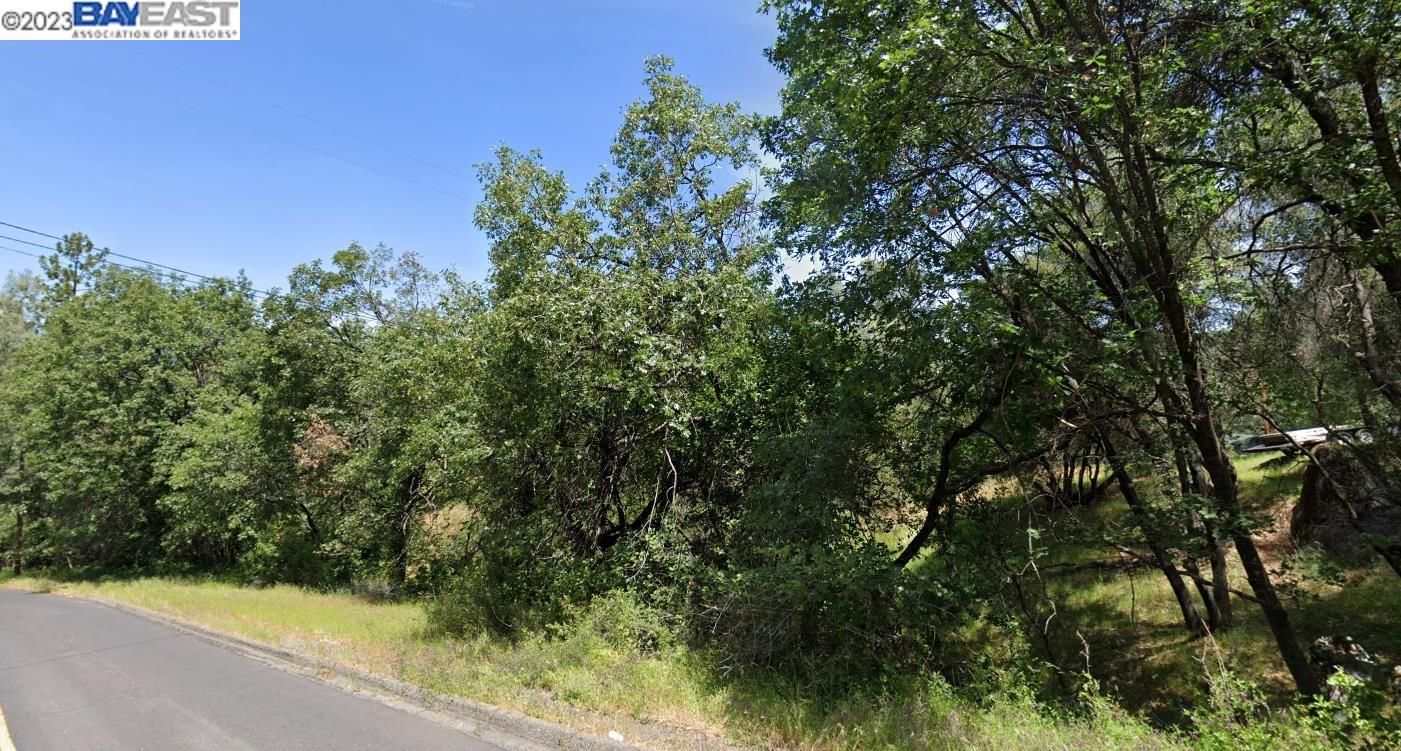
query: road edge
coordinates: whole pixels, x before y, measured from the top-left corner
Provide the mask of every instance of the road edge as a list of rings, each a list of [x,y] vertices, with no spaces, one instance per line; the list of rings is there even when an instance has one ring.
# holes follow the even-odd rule
[[[239,652],[271,665],[382,703],[477,737],[511,751],[548,751],[552,749],[568,749],[572,751],[646,751],[642,747],[598,736],[518,712],[425,688],[414,684],[316,658],[290,650],[219,631],[156,611],[99,596],[78,597],[184,632],[214,645]],[[690,739],[694,748],[730,751],[740,748],[719,740]],[[1,741],[0,751],[9,751]]]
[[[0,707],[0,751],[16,751],[16,747],[8,730],[7,722],[4,714],[3,707]]]

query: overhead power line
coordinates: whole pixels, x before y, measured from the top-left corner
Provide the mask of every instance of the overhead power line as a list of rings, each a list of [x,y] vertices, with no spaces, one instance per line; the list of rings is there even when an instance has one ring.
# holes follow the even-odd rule
[[[188,281],[193,279],[208,283],[216,283],[229,280],[197,273],[136,257],[104,249],[108,256],[120,258],[142,264],[142,266],[133,266],[113,261],[103,261],[111,265],[139,271],[148,271],[152,268],[158,268],[183,277]],[[62,237],[6,222],[0,222],[1,225],[58,241],[63,241]],[[0,234],[0,239],[7,240],[51,251],[55,250],[51,246],[7,235]],[[244,284],[244,290],[257,295],[270,296],[274,293],[256,289]],[[6,247],[5,250],[42,259],[44,255]]]
[[[227,279],[205,275],[171,266],[116,252],[109,249],[104,249],[108,255],[142,264],[146,267],[155,267],[187,277],[213,283],[227,281]],[[64,241],[63,237],[7,222],[0,221],[0,225],[59,241]],[[37,247],[52,250],[50,246],[35,242],[0,234],[0,239],[5,239]],[[252,293],[265,296],[273,296],[272,292],[265,291],[254,288],[248,285],[244,285],[245,289]],[[133,268],[115,262],[109,262],[119,266]]]
[[[205,275],[133,256],[103,248],[107,255],[128,260],[142,265],[135,266],[104,259],[104,263],[126,269],[149,273],[153,268],[163,270],[178,278],[182,282],[193,284],[204,283],[223,283],[231,280],[226,277],[217,277]],[[64,238],[60,236],[0,220],[0,225],[61,242]],[[0,238],[47,250],[53,252],[53,247],[41,243],[1,234]],[[275,297],[277,293],[258,289],[244,283],[239,288],[250,294],[267,298]],[[0,249],[38,259],[45,255],[0,245]],[[378,322],[378,319],[359,311],[349,311],[348,314],[366,321]],[[312,305],[313,310],[324,313],[331,312]]]
[[[41,259],[45,257],[41,254],[34,253],[27,251],[0,245],[0,250],[3,250],[37,259]],[[140,272],[149,272],[150,270],[143,267],[124,264],[113,261],[104,261],[105,264]],[[172,277],[177,281],[188,284],[197,284],[195,281],[176,277]]]
[[[208,276],[128,255],[105,249],[108,255],[142,264],[146,266],[160,268],[174,273],[208,282],[225,281],[217,277]],[[64,238],[1,221],[1,225],[60,241]],[[0,239],[4,239],[46,249],[53,250],[50,246],[1,234]],[[248,287],[249,291],[266,296],[270,293]]]
[[[4,246],[0,246],[0,248],[11,252],[37,259],[44,257],[42,255],[30,252]]]
[[[47,237],[56,240],[62,240],[62,237],[42,232],[18,225],[13,224],[6,222],[0,221],[0,226],[8,227],[26,232],[40,236]]]
[[[46,249],[50,249],[50,246],[39,243],[37,243],[22,239],[0,234],[0,239],[10,240],[11,241],[33,246]]]

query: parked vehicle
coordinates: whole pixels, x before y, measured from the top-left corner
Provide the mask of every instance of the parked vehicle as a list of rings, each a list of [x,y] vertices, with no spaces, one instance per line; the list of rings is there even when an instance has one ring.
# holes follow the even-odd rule
[[[1372,432],[1364,427],[1348,425],[1337,425],[1325,427],[1315,427],[1263,434],[1248,437],[1236,446],[1241,453],[1256,453],[1270,451],[1292,452],[1302,448],[1307,449],[1329,440],[1340,440],[1364,444],[1371,443],[1374,439]]]

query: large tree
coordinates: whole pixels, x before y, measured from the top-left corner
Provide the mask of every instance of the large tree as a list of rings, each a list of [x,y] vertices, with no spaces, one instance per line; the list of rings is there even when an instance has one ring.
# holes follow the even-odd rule
[[[74,296],[74,277],[56,276],[41,336],[34,337],[21,351],[7,397],[20,417],[17,429],[24,448],[23,461],[47,527],[52,555],[70,564],[95,563],[115,567],[148,564],[158,559],[169,518],[161,502],[170,489],[159,459],[182,425],[194,414],[202,393],[238,377],[231,354],[254,326],[252,301],[236,284],[221,284],[191,289],[154,274],[103,266],[89,269],[89,279]]]
[[[1222,439],[1216,388],[1204,344],[1213,314],[1210,270],[1221,239],[1214,233],[1219,217],[1233,205],[1234,187],[1210,167],[1194,164],[1214,136],[1215,93],[1182,73],[1191,36],[1218,17],[1214,8],[1145,2],[1066,4],[1038,0],[874,3],[837,1],[776,3],[781,34],[772,56],[789,77],[783,116],[774,123],[770,142],[783,158],[781,198],[788,241],[834,257],[877,256],[889,263],[919,265],[954,282],[977,277],[999,288],[1018,288],[1057,311],[1055,321],[1024,316],[1018,297],[1004,302],[1031,336],[1052,327],[1080,332],[1079,343],[1056,356],[1067,388],[1115,411],[1166,420],[1172,433],[1188,443],[1210,479],[1210,496],[1301,693],[1312,694],[1319,687],[1242,514],[1233,465]],[[1112,351],[1116,369],[1094,368]]]
[[[584,561],[633,545],[679,514],[708,521],[693,528],[700,537],[719,532],[750,481],[744,472],[763,418],[757,375],[770,302],[767,267],[770,249],[757,224],[752,122],[733,104],[711,104],[663,58],[647,63],[647,96],[629,107],[612,149],[612,165],[575,195],[560,174],[546,170],[539,155],[500,149],[496,161],[481,168],[485,197],[475,217],[492,242],[489,307],[471,327],[470,342],[479,359],[470,396],[472,425],[484,447],[479,496],[486,521],[502,532],[493,552],[504,576],[587,578],[588,567],[554,565],[555,560]]]

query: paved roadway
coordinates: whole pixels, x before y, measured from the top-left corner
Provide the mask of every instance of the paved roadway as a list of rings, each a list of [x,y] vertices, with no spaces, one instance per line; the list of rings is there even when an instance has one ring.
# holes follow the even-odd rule
[[[17,751],[216,749],[223,751],[279,749],[354,751],[399,749],[499,751],[499,747],[433,722],[201,640],[193,636],[96,603],[0,588],[0,751],[6,751],[5,720]]]

